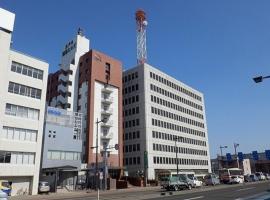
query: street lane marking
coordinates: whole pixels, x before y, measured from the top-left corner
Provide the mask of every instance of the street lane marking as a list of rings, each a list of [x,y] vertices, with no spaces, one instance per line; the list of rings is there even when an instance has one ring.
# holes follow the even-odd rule
[[[256,187],[250,187],[248,188],[243,188],[235,191],[243,191],[253,189]]]
[[[199,197],[194,197],[186,199],[183,200],[191,200],[204,198],[204,196],[197,196]]]

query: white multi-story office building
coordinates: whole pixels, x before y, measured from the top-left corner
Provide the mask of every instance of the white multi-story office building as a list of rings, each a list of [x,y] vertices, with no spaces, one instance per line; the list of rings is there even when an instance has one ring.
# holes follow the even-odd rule
[[[159,70],[147,64],[142,64],[123,72],[123,103],[124,107],[123,111],[124,117],[124,164],[131,176],[146,171],[148,179],[156,179],[164,175],[175,174],[177,170],[176,150],[178,159],[179,173],[185,173],[194,174],[198,176],[206,174],[211,171],[210,162],[209,150],[204,101],[203,94],[179,81]]]
[[[12,182],[12,195],[29,194],[37,194],[38,186],[43,129],[44,115],[46,97],[46,93],[48,69],[48,64],[45,62],[27,55],[15,51],[10,49],[11,39],[15,16],[16,15],[0,8],[0,85],[0,172],[0,178]]]

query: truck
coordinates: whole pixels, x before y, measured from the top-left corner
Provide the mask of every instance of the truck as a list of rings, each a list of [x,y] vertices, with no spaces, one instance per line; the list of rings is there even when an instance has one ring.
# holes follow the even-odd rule
[[[191,190],[192,188],[191,182],[190,184],[186,179],[182,179],[184,178],[180,176],[172,176],[170,177],[163,177],[161,180],[161,186],[162,188],[167,190],[168,191],[172,190],[177,191],[183,189],[187,189]]]

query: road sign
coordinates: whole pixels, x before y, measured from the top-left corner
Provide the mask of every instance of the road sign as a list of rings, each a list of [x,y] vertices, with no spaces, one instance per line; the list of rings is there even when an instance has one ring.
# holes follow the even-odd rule
[[[232,157],[230,153],[227,153],[226,155],[227,161],[232,161]]]
[[[119,150],[119,144],[115,144],[115,148],[114,146],[115,150]]]
[[[258,152],[256,151],[252,151],[253,159],[254,160],[259,160]]]

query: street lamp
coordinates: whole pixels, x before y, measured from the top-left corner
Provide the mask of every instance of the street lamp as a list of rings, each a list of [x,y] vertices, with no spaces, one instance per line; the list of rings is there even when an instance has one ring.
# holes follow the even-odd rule
[[[264,76],[266,77],[260,76],[256,77],[253,78],[253,79],[255,83],[259,83],[263,81],[263,79],[270,78],[270,76]]]
[[[96,146],[90,148],[93,149],[95,148],[96,150],[96,158],[95,173],[95,186],[97,191],[99,189],[99,185],[98,185],[99,183],[98,178],[99,180],[98,169],[98,146],[99,148],[98,141],[98,124],[102,122],[105,122],[106,120],[105,118],[99,121],[97,117],[96,123],[95,121],[96,125]]]
[[[220,163],[220,168],[222,168],[222,163],[223,157],[222,150],[224,147],[224,149],[229,147],[227,146],[221,146],[220,144],[220,150],[221,154],[220,158],[221,156]]]
[[[237,147],[239,147],[239,144],[238,143],[234,143],[235,157],[236,155],[237,165],[239,169],[239,161],[237,153]]]

